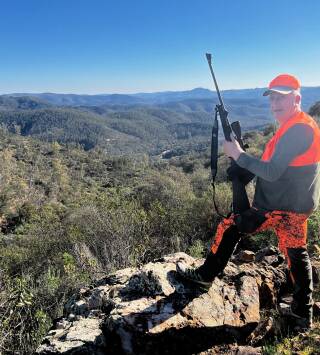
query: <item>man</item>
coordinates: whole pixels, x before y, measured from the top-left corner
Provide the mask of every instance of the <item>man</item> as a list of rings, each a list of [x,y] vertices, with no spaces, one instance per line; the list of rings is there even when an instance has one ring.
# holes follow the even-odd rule
[[[320,187],[320,130],[312,118],[301,110],[301,103],[300,82],[293,75],[283,74],[278,76],[270,82],[269,87],[263,96],[269,96],[271,111],[280,126],[276,133],[268,143],[260,160],[253,157],[243,151],[238,143],[233,137],[231,142],[225,141],[223,145],[225,154],[233,159],[240,168],[241,174],[246,171],[257,176],[256,188],[252,208],[223,220],[218,226],[215,238],[210,251],[203,265],[196,269],[187,268],[182,264],[177,264],[177,270],[182,276],[203,288],[209,288],[213,280],[225,267],[241,237],[247,233],[259,232],[268,229],[273,229],[277,235],[280,250],[285,255],[294,285],[293,302],[291,306],[291,312],[297,326],[308,330],[312,325],[312,269],[306,246],[307,228],[307,219],[311,213],[318,206]]]

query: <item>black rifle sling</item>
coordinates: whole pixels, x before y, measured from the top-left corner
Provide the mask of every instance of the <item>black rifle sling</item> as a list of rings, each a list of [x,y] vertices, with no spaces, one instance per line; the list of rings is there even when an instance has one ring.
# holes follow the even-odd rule
[[[218,133],[219,129],[218,120],[218,109],[216,106],[215,110],[215,114],[214,123],[212,128],[211,145],[211,173],[212,179],[213,197],[213,201],[214,207],[217,213],[220,217],[226,218],[219,210],[215,200],[215,180],[217,172],[218,152]]]

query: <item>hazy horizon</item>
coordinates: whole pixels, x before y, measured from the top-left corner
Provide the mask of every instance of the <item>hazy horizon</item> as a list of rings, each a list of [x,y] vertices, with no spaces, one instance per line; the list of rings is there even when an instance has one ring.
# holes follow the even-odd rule
[[[0,93],[0,95],[31,94],[46,94],[69,95],[86,95],[90,96],[99,95],[130,95],[149,94],[177,92],[186,92],[199,89],[210,90],[208,91],[217,92],[215,91],[217,90],[208,88],[200,87],[197,87],[189,89],[173,90],[154,91],[144,92],[113,92],[105,93],[101,92],[93,93],[65,92],[54,92],[50,91],[46,92],[29,92],[31,91],[20,92]],[[221,89],[220,91],[222,92],[226,91],[249,90],[261,90],[266,88],[266,86],[262,87],[242,88]],[[317,86],[302,86],[302,89],[309,88],[316,88],[320,87],[320,85],[315,85]]]

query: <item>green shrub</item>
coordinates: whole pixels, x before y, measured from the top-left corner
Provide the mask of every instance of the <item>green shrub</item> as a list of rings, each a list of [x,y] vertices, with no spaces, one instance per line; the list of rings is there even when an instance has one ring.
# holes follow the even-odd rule
[[[34,348],[34,344],[38,344],[50,328],[51,324],[51,319],[41,307],[35,294],[32,286],[28,277],[16,277],[12,279],[5,279],[4,291],[1,294],[0,298],[1,302],[0,319],[0,351],[4,353],[14,353],[17,351],[21,354],[28,354],[33,353]]]

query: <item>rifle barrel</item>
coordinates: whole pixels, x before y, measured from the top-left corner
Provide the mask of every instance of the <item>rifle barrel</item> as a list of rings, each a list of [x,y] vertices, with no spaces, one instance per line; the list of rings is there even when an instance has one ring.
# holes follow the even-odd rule
[[[225,110],[225,108],[218,86],[215,76],[214,72],[213,71],[211,60],[212,55],[210,53],[206,53],[206,56],[211,73],[216,89],[217,94],[221,105],[224,110]]]

